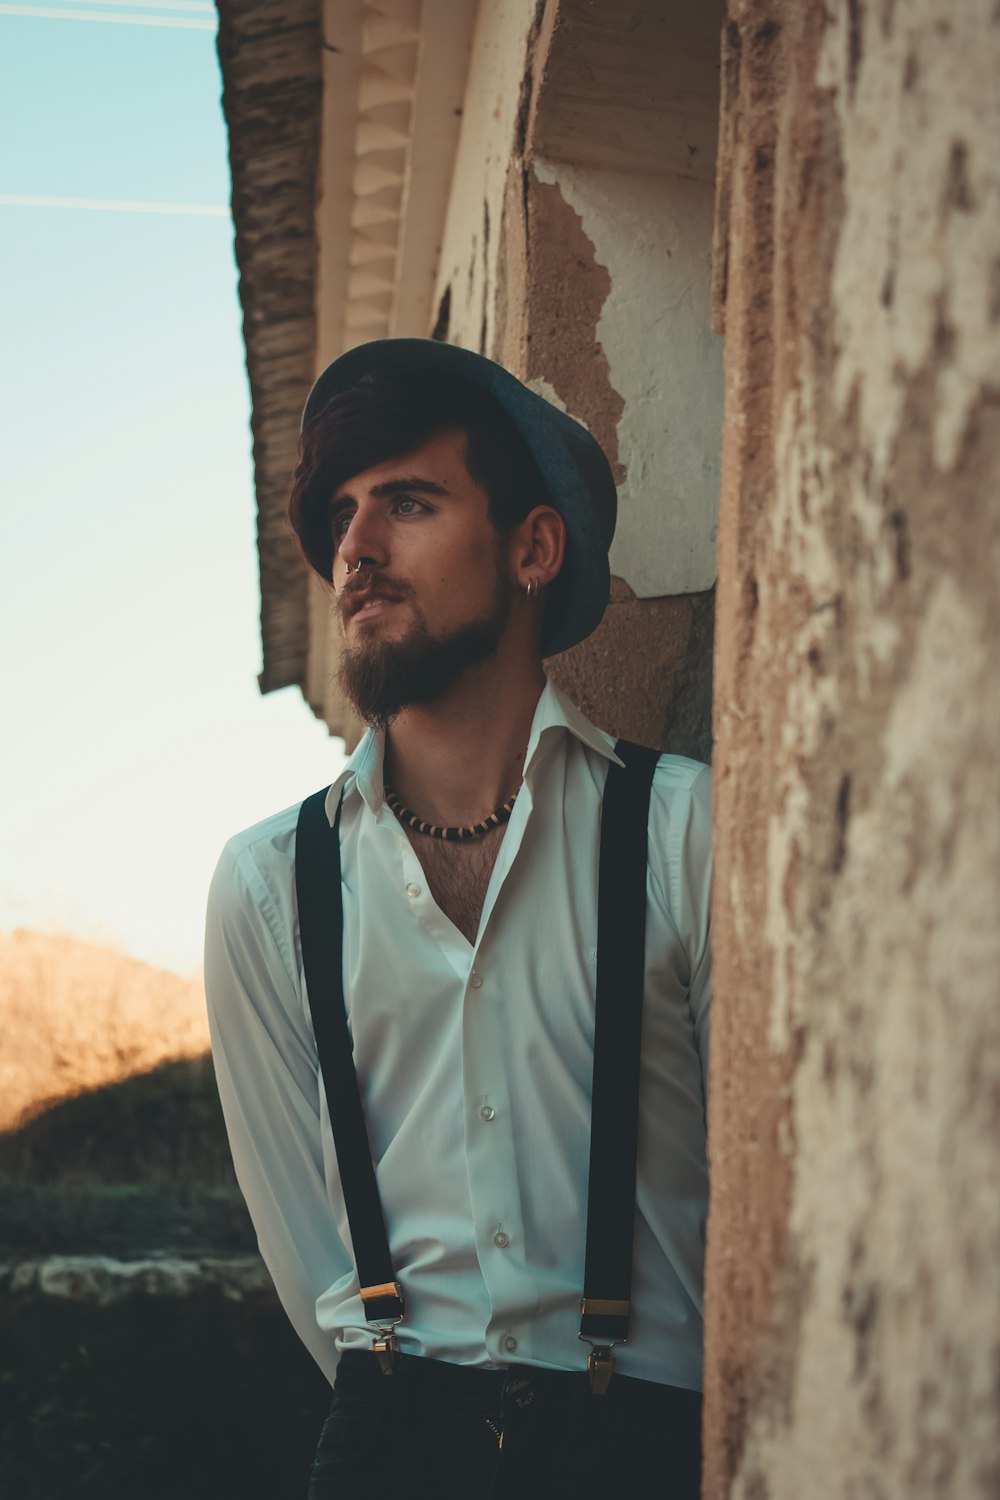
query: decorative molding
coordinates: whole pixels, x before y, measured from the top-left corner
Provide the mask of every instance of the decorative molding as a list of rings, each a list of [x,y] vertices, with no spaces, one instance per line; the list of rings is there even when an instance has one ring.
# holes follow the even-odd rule
[[[325,0],[323,11],[323,109],[316,217],[316,375],[342,352],[373,339],[396,336],[428,336],[432,330],[434,284],[460,128],[477,0]],[[363,729],[339,690],[337,669],[340,641],[323,587],[316,580],[309,594],[307,663],[302,687],[315,712],[352,747]]]
[[[343,351],[371,339],[389,336],[426,336],[430,331],[434,276],[458,135],[476,8],[475,0],[327,0],[324,9],[324,111],[317,221],[319,280],[317,371]]]

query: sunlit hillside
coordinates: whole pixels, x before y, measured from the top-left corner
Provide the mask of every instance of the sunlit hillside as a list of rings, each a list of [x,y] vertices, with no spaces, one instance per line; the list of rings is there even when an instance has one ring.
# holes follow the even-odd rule
[[[37,1113],[45,1105],[87,1089],[91,1090],[153,1068],[166,1060],[195,1057],[208,1049],[209,1039],[202,984],[150,966],[109,949],[92,946],[70,938],[20,930],[0,937],[0,1130],[6,1130]]]

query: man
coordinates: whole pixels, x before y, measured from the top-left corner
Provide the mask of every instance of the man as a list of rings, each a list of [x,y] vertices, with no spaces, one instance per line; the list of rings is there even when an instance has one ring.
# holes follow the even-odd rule
[[[332,1383],[337,1378],[309,1496],[575,1496],[594,1484],[655,1480],[660,1494],[692,1500],[698,1493],[709,948],[710,806],[708,768],[678,756],[650,757],[638,859],[619,855],[611,786],[638,785],[610,738],[592,725],[545,677],[542,660],[581,641],[599,623],[609,593],[608,557],[616,506],[610,469],[597,443],[577,424],[491,362],[452,346],[422,340],[379,340],[340,357],[313,386],[304,419],[289,515],[309,564],[331,585],[343,635],[342,685],[371,727],[337,780],[320,798],[275,815],[228,842],[213,880],[207,922],[205,973],[216,1067],[237,1172],[261,1248],[291,1322]],[[614,993],[611,951],[624,972],[634,960],[638,1146],[628,1133],[628,995]],[[622,1264],[626,1286],[596,1295],[590,1289],[603,1238]],[[645,959],[614,928],[645,919]],[[601,1059],[625,1056],[626,1074],[608,1073],[597,1105]],[[371,1176],[368,1208],[357,1208],[356,1177]],[[360,1091],[356,1133],[340,1117]],[[604,1213],[617,1183],[625,1183],[624,1207]],[[325,1033],[340,1013],[341,1052]]]

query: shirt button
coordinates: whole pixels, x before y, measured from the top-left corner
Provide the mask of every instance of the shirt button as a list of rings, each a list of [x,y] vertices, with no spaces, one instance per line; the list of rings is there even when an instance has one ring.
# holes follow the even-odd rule
[[[506,1352],[512,1353],[516,1351],[518,1347],[518,1342],[515,1336],[508,1333],[503,1340],[503,1347]]]
[[[482,987],[483,981],[482,976],[475,970],[473,970],[470,976],[469,985],[474,989],[478,989]]]
[[[411,898],[417,898],[421,893],[421,888],[417,883],[409,882],[405,888],[406,894]]]
[[[495,1109],[491,1106],[485,1103],[480,1110],[480,1118],[485,1122],[491,1122],[495,1117]]]
[[[510,1239],[506,1232],[501,1229],[493,1235],[493,1241],[496,1247],[502,1249],[506,1249],[510,1243]]]

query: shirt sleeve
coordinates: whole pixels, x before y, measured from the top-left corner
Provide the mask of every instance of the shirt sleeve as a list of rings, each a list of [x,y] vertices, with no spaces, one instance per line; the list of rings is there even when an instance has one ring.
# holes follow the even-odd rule
[[[702,1096],[707,1100],[712,961],[711,936],[712,830],[712,776],[710,767],[681,757],[663,756],[659,762],[654,779],[650,829],[650,870],[661,906],[668,914],[685,959],[683,975],[701,1070]]]
[[[705,766],[691,783],[680,843],[679,858],[675,866],[677,886],[675,897],[678,930],[690,964],[689,999],[701,1064],[706,1100],[709,1068],[709,1026],[712,978],[711,915],[712,853],[712,780],[710,767]]]
[[[332,1336],[318,1328],[315,1303],[322,1292],[351,1269],[351,1261],[337,1235],[326,1188],[320,1130],[318,1063],[289,953],[288,923],[282,924],[271,892],[244,850],[242,856],[229,843],[224,850],[212,880],[207,907],[204,972],[215,1072],[237,1178],[255,1228],[261,1253],[294,1330],[332,1383],[338,1359]]]

